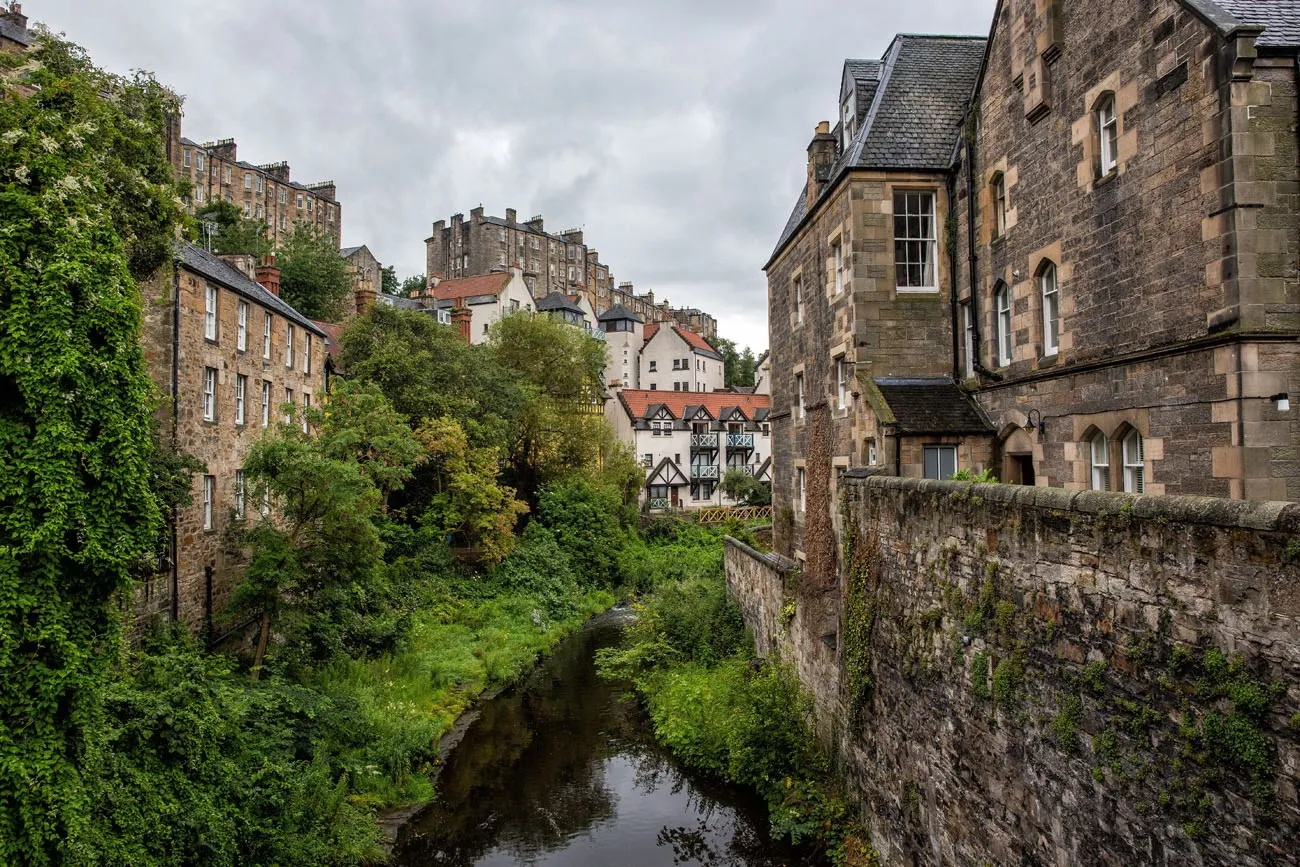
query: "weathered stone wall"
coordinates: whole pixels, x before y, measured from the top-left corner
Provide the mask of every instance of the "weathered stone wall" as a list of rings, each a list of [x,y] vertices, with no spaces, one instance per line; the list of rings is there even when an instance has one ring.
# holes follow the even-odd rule
[[[784,634],[772,621],[775,570],[741,562],[748,554],[734,544],[727,551],[729,582],[753,629],[796,665],[862,802],[877,846],[888,864],[1273,865],[1295,863],[1300,811],[1300,506],[1296,505],[897,479],[849,477],[843,484],[847,524],[856,547],[837,593],[802,599]],[[840,625],[837,642],[824,641],[824,610],[835,596],[861,615]]]

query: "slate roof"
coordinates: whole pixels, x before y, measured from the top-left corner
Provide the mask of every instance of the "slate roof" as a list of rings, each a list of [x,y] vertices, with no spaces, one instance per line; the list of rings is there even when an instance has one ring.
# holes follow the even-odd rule
[[[960,389],[951,378],[944,377],[877,377],[873,381],[892,413],[899,432],[903,434],[960,434],[967,433],[990,434],[994,431],[967,394]]]
[[[314,322],[306,317],[282,299],[267,290],[230,264],[201,248],[189,243],[176,244],[175,253],[176,259],[186,268],[279,314],[324,338],[327,334]]]
[[[341,258],[349,258],[360,250],[361,250],[364,245],[360,245],[358,246],[348,247],[340,249],[339,254]]]
[[[719,418],[724,406],[741,408],[749,418],[753,418],[761,410],[770,409],[771,400],[769,395],[742,395],[725,392],[683,392],[627,389],[618,392],[619,402],[632,420],[648,418],[651,410],[663,406],[678,419],[682,419],[687,408],[705,408],[714,419]]]
[[[1300,0],[1198,0],[1193,7],[1218,6],[1240,24],[1250,26],[1262,26],[1266,29],[1256,40],[1256,45],[1265,48],[1300,48]],[[1220,22],[1214,15],[1205,15],[1221,28],[1226,22]]]
[[[511,278],[511,273],[497,272],[488,274],[440,281],[432,290],[433,296],[438,300],[461,300],[472,297],[496,295],[503,291]]]
[[[423,305],[414,299],[391,295],[384,293],[379,293],[376,298],[378,303],[402,309],[423,309]]]
[[[977,36],[942,36],[902,34],[896,36],[880,62],[879,79],[870,106],[852,143],[839,154],[824,192],[829,192],[844,174],[853,169],[945,171],[950,167],[961,122],[979,74],[987,40]],[[799,196],[776,245],[772,258],[783,248],[806,218],[806,184]]]
[[[27,28],[20,26],[15,22],[7,17],[0,16],[0,36],[26,46],[31,44],[31,40]]]
[[[585,311],[567,296],[557,291],[552,292],[535,303],[538,312],[563,311],[572,312],[585,317]]]
[[[621,303],[614,305],[597,317],[598,321],[602,322],[606,321],[627,320],[643,323],[644,319]]]

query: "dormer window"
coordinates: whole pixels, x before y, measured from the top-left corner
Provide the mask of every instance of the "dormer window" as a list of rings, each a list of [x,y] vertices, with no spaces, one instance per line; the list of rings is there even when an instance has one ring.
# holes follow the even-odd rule
[[[853,137],[853,122],[854,118],[853,105],[851,100],[845,102],[842,108],[842,149],[847,151]]]

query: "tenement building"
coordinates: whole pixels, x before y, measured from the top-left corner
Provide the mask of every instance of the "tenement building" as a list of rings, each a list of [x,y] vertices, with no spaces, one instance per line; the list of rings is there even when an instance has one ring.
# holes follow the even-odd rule
[[[999,3],[954,179],[957,189],[959,371],[997,431],[995,466],[1002,478],[1068,488],[1282,500],[1300,499],[1300,415],[1289,403],[1300,390],[1300,317],[1296,57],[1300,44],[1300,5],[1246,0],[1162,0],[1141,4],[1112,0]]]
[[[181,137],[170,144],[169,153],[177,176],[192,185],[186,208],[192,213],[210,202],[221,200],[232,203],[241,209],[245,218],[265,222],[272,246],[279,246],[299,224],[311,225],[332,237],[336,244],[340,243],[342,214],[335,183],[326,181],[304,185],[291,179],[290,165],[284,162],[256,165],[239,160],[235,139],[225,139],[201,144]],[[179,137],[179,121],[173,124],[173,138]]]
[[[242,469],[250,447],[272,424],[305,423],[301,410],[319,404],[326,394],[324,332],[279,297],[279,271],[273,267],[257,267],[250,256],[217,257],[192,244],[181,244],[171,263],[143,288],[147,300],[144,340],[151,376],[168,399],[162,422],[178,450],[199,460],[205,467],[195,478],[191,505],[175,516],[169,561],[162,572],[137,586],[137,617],[143,621],[159,616],[185,623],[190,629],[215,639],[228,624],[222,615],[244,561],[231,532],[268,511],[269,503],[251,498]]]

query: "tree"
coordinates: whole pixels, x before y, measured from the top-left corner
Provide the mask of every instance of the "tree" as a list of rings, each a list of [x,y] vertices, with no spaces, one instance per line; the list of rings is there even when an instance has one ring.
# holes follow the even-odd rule
[[[395,268],[392,266],[386,266],[381,269],[381,292],[388,295],[397,295],[400,291],[400,284],[396,276]]]
[[[425,289],[427,282],[424,274],[419,274],[408,277],[404,280],[395,294],[401,297],[413,297]]]
[[[13,865],[63,864],[82,845],[90,812],[80,774],[103,740],[102,688],[120,645],[121,599],[129,597],[132,569],[156,542],[161,515],[151,487],[151,413],[156,402],[140,342],[141,306],[139,283],[168,260],[174,230],[181,222],[177,189],[164,150],[167,117],[179,101],[145,73],[122,79],[96,69],[82,49],[43,33],[33,53],[0,55],[0,224],[4,227],[0,245],[0,862]]]
[[[250,254],[259,255],[270,251],[271,245],[267,237],[267,224],[263,221],[245,218],[242,211],[232,203],[222,200],[214,200],[196,211],[195,218],[200,225],[205,222],[216,223],[217,230],[212,239],[212,252],[220,254]],[[200,240],[204,236],[200,228]]]
[[[719,486],[722,493],[737,503],[747,505],[766,505],[770,503],[770,489],[751,475],[740,470],[729,470],[724,476]]]
[[[341,257],[336,243],[328,233],[307,224],[299,224],[278,252],[278,264],[281,270],[281,294],[285,301],[309,318],[330,321],[340,318],[344,310],[344,303],[353,288],[352,276],[345,260]]]
[[[742,353],[738,352],[735,342],[725,338],[717,338],[711,342],[724,358],[724,386],[729,387],[752,387],[755,383],[755,373],[756,361],[751,349],[746,347]]]

